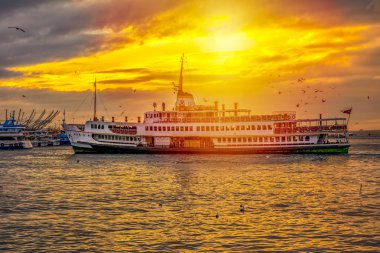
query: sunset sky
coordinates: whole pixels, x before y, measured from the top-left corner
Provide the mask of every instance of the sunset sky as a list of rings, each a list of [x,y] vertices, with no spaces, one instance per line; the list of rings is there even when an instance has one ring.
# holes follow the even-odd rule
[[[134,119],[152,108],[152,102],[165,102],[171,109],[175,99],[172,83],[178,81],[181,54],[185,53],[184,90],[192,93],[199,104],[211,104],[216,100],[230,108],[234,102],[239,102],[239,106],[251,109],[253,114],[270,114],[274,111],[296,111],[299,118],[317,117],[320,112],[326,117],[345,116],[339,110],[354,107],[349,129],[380,129],[380,0],[330,0],[308,1],[284,0],[199,1],[143,0],[90,0],[68,1],[44,0],[14,0],[0,2],[0,120],[4,119],[5,109],[14,110],[21,108],[25,111],[49,109],[66,110],[67,121],[79,123],[91,117],[92,90],[94,78],[98,81],[99,97],[99,115],[124,120],[124,115]],[[18,26],[25,29],[26,33],[8,28],[10,26]]]

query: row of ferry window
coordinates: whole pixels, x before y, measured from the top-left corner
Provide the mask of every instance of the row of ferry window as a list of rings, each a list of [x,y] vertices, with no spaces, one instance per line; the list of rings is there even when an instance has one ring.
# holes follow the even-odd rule
[[[91,125],[91,129],[104,129],[104,125],[92,124]]]
[[[136,129],[136,126],[131,126],[115,125],[108,125],[108,128],[111,129]],[[91,129],[104,129],[104,125],[92,124],[90,125]]]
[[[293,142],[302,141],[310,141],[310,137],[308,136],[292,136],[294,137],[288,136],[289,137],[282,136],[284,137],[243,137],[235,138],[237,137],[231,138],[218,138],[218,143],[222,143],[241,142],[291,142],[293,139]]]
[[[109,135],[96,135],[94,136],[100,139],[109,140],[126,141],[140,141],[141,139],[140,137],[126,136]]]
[[[193,129],[196,129],[196,131],[231,131],[238,130],[236,131],[243,130],[272,130],[272,126],[270,125],[252,125],[244,126],[246,125],[238,126],[197,126],[196,127],[190,126],[145,126],[145,130],[148,131],[193,131]]]

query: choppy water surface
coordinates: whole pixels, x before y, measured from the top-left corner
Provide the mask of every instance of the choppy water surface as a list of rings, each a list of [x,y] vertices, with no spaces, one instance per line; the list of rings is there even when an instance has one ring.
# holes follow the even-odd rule
[[[349,155],[246,155],[242,156],[192,155],[74,155],[70,148],[43,148],[24,151],[6,151],[0,153],[0,252],[124,252],[128,251],[197,252],[232,251],[241,252],[264,251],[307,251],[311,252],[340,251],[380,251],[380,140],[352,140],[353,145]],[[245,205],[245,213],[238,211],[241,204]],[[214,217],[219,212],[219,218]]]

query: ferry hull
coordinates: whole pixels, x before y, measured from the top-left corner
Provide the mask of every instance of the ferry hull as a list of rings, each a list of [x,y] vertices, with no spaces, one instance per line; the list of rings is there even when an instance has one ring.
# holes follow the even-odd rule
[[[112,154],[343,154],[348,153],[349,145],[345,144],[346,145],[319,145],[296,147],[268,147],[232,148],[170,148],[138,147],[127,147],[104,145],[74,146],[73,147],[75,153],[89,153]]]

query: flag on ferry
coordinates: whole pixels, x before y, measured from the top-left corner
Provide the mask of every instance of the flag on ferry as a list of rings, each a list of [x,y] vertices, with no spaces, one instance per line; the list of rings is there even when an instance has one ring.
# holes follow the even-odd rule
[[[345,114],[351,114],[352,110],[352,106],[351,108],[342,110],[341,112]]]

